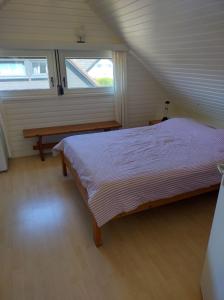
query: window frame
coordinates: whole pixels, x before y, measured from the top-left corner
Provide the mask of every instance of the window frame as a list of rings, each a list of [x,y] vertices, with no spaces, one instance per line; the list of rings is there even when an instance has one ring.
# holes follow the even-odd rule
[[[59,50],[59,57],[61,69],[61,73],[64,91],[65,95],[80,94],[104,94],[113,95],[114,93],[114,86],[112,87],[97,87],[91,88],[93,87],[83,88],[68,88],[67,85],[67,79],[66,68],[65,59],[69,57],[79,59],[111,59],[112,61],[112,51],[107,50],[103,51],[79,50]]]
[[[46,95],[55,95],[57,91],[57,81],[55,63],[54,52],[51,50],[1,50],[0,48],[0,59],[1,57],[14,58],[28,58],[30,57],[31,59],[37,57],[35,58],[47,57],[48,71],[49,88],[45,89],[35,89],[13,90],[7,90],[1,91],[0,89],[0,97],[4,98],[4,97],[8,98],[10,97],[14,98],[24,96],[28,96],[33,97],[31,96]],[[53,78],[53,85],[51,78]]]

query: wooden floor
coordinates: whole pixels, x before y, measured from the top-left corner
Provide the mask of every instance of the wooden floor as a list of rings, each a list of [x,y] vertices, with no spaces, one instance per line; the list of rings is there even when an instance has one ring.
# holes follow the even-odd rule
[[[151,300],[201,300],[199,284],[200,276],[215,204],[216,193],[199,197],[117,220],[107,224],[103,230],[104,236],[104,246],[97,250],[92,240],[92,236],[90,219],[80,197],[73,184],[72,178],[62,178],[59,159],[50,157],[45,162],[41,162],[38,157],[11,160],[9,172],[0,174],[0,300],[7,300],[111,300],[142,299]]]

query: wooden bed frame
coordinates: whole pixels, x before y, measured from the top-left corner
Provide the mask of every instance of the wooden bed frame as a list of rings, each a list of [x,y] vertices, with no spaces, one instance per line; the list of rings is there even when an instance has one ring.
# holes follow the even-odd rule
[[[156,207],[164,205],[182,200],[196,196],[202,194],[218,190],[219,188],[219,184],[217,184],[208,187],[185,193],[174,196],[175,197],[161,199],[154,201],[150,201],[139,206],[135,209],[131,211],[123,213],[120,214],[113,218],[114,219],[115,219],[132,214],[136,213]],[[87,191],[83,186],[79,177],[76,171],[71,164],[69,160],[64,154],[61,150],[61,156],[63,175],[67,177],[67,169],[68,169],[74,178],[76,186],[78,189],[90,213],[92,217],[93,227],[93,236],[96,247],[100,247],[102,244],[101,228],[97,225],[95,218],[91,212],[88,205],[88,195]]]

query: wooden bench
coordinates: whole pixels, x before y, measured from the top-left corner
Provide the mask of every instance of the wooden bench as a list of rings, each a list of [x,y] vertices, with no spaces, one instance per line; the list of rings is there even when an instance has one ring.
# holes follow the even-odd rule
[[[83,124],[70,125],[60,126],[48,127],[42,128],[24,129],[23,132],[24,138],[31,138],[36,137],[38,138],[37,142],[33,147],[34,150],[39,150],[40,157],[43,162],[45,160],[44,155],[44,149],[50,149],[55,145],[58,143],[43,143],[43,137],[45,136],[49,136],[65,134],[70,134],[83,132],[94,131],[108,131],[121,128],[121,124],[115,121],[106,121],[104,122],[89,123]]]

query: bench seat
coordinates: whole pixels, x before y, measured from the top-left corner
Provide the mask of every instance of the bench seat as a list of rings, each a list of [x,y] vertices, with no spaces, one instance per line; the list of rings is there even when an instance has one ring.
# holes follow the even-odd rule
[[[24,138],[30,138],[37,137],[38,139],[37,144],[33,146],[34,151],[35,150],[39,150],[40,157],[43,162],[45,159],[43,150],[52,148],[56,143],[43,143],[42,141],[43,137],[47,136],[51,136],[65,134],[71,134],[92,131],[107,131],[121,128],[121,124],[120,124],[116,121],[112,120],[114,121],[108,121],[91,123],[79,124],[71,125],[67,125],[48,127],[39,128],[25,129],[23,130],[23,134]]]

